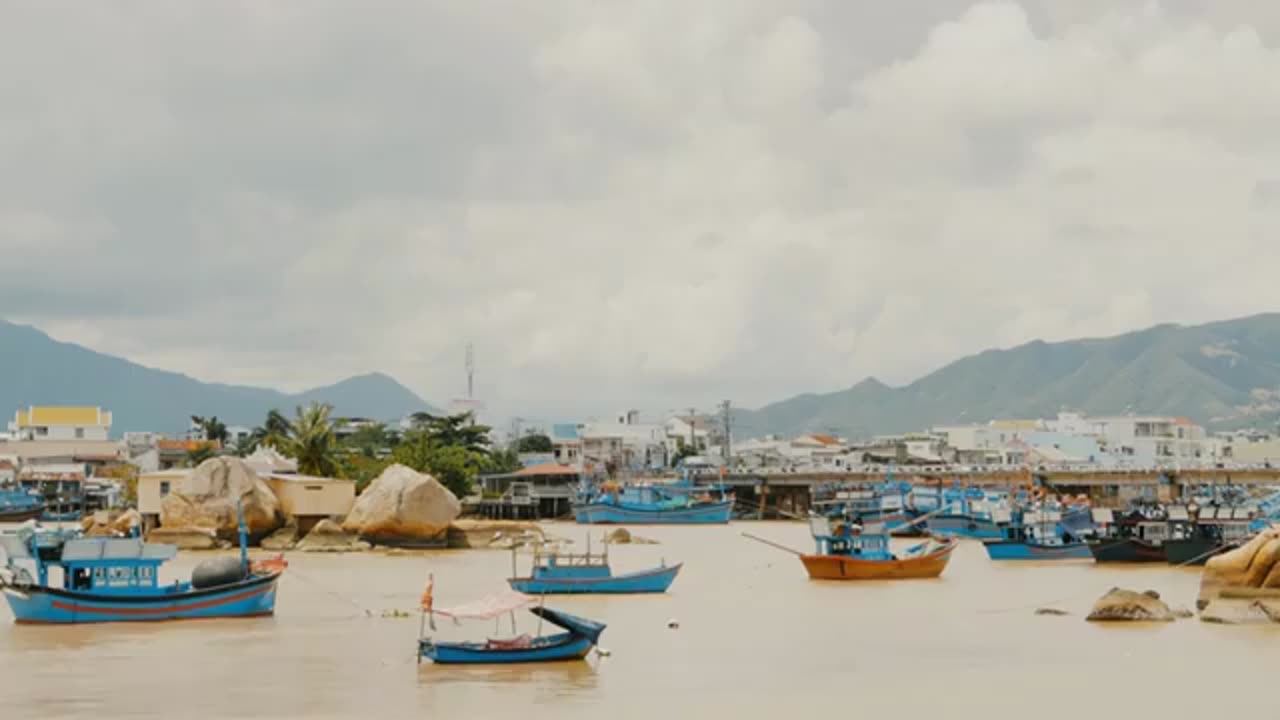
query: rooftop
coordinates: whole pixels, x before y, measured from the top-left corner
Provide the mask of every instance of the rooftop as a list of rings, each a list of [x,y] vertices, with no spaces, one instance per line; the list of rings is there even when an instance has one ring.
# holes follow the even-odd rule
[[[98,407],[82,406],[31,406],[26,410],[20,410],[16,412],[15,424],[17,428],[48,426],[102,426],[106,427],[111,425],[111,413]]]

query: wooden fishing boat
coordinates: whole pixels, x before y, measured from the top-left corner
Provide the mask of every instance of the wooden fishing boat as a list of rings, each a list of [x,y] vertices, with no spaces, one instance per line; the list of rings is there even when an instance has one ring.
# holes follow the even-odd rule
[[[543,606],[533,607],[538,599],[514,592],[488,598],[466,605],[449,609],[434,609],[431,605],[432,584],[430,580],[423,596],[424,620],[430,618],[433,630],[436,615],[458,620],[494,620],[508,614],[512,616],[513,637],[469,642],[447,642],[425,637],[420,633],[418,644],[419,663],[424,658],[438,664],[514,664],[582,660],[596,645],[606,625]],[[536,637],[525,634],[515,635],[514,610],[528,608],[539,620],[539,633]],[[540,631],[543,620],[565,631],[543,637]]]
[[[890,549],[890,535],[882,525],[861,526],[851,522],[820,517],[810,518],[810,529],[816,544],[816,552],[812,554],[801,554],[800,558],[811,579],[836,580],[919,579],[940,577],[959,541],[952,538],[939,539],[931,538],[895,554]]]
[[[1093,560],[1088,544],[1081,539],[1069,534],[1059,525],[1062,516],[1059,511],[1027,511],[1022,514],[1019,522],[1006,526],[1003,531],[1006,536],[997,540],[984,540],[983,544],[990,560]]]
[[[513,590],[528,594],[646,594],[667,592],[683,564],[660,567],[636,572],[614,575],[610,567],[607,543],[602,554],[592,554],[589,547],[585,554],[534,551],[530,575],[525,577],[516,577],[516,550],[513,548],[513,576],[508,581]]]
[[[15,485],[0,485],[0,522],[10,522],[19,523],[39,518],[44,512],[45,504],[43,500],[37,493]]]
[[[1170,524],[1166,518],[1150,519],[1138,512],[1127,513],[1118,520],[1111,509],[1098,508],[1093,511],[1094,518],[1100,529],[1099,535],[1087,541],[1091,553],[1096,561],[1102,563],[1112,563],[1167,562],[1165,543],[1170,537]]]
[[[733,516],[734,500],[732,493],[722,486],[695,485],[687,474],[675,483],[614,486],[608,483],[598,487],[589,483],[584,486],[573,506],[575,521],[580,524],[727,524]]]
[[[274,613],[277,582],[286,565],[282,557],[252,564],[247,557],[247,535],[241,519],[241,557],[207,560],[194,570],[191,581],[160,585],[158,581],[160,565],[176,556],[176,546],[145,543],[141,538],[84,538],[73,532],[24,528],[17,533],[0,536],[0,545],[7,559],[0,577],[0,586],[18,624],[64,624],[260,616]],[[49,569],[59,567],[61,586],[51,582]]]

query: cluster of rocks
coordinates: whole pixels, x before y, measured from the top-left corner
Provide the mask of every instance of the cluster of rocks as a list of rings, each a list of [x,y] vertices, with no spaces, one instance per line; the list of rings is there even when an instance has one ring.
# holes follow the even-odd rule
[[[142,522],[141,515],[134,509],[126,510],[110,510],[96,511],[81,520],[81,528],[84,534],[89,537],[130,537],[141,528]]]
[[[397,464],[389,467],[358,497],[347,517],[323,519],[303,535],[294,521],[283,514],[271,488],[242,460],[232,457],[215,457],[202,463],[161,501],[160,526],[148,533],[148,540],[176,545],[183,549],[214,549],[232,546],[238,541],[239,517],[242,512],[250,538],[266,549],[335,552],[367,550],[374,544],[407,545],[446,542],[451,525],[461,512],[461,504],[451,492],[431,476]],[[121,517],[92,518],[94,533],[115,533]],[[137,526],[141,519],[134,514],[127,521]]]
[[[1158,592],[1151,590],[1140,592],[1118,588],[1112,588],[1095,603],[1086,619],[1091,622],[1132,621],[1159,622],[1170,622],[1176,619],[1190,617],[1194,614],[1185,609],[1173,609],[1163,601]]]
[[[1209,559],[1202,575],[1197,604],[1203,622],[1232,624],[1280,622],[1280,529],[1266,529],[1240,547]]]

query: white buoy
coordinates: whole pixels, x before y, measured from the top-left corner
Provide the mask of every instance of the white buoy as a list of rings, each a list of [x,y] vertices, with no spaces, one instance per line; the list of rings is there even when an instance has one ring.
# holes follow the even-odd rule
[[[597,646],[596,650],[597,654],[602,657],[608,657],[612,655],[611,651]]]
[[[678,629],[680,625],[679,620],[672,618],[667,621],[667,627],[670,629]]]

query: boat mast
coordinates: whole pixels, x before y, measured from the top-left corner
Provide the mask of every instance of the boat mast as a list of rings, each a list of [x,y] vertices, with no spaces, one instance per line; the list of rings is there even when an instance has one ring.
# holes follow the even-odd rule
[[[249,563],[247,550],[248,544],[248,533],[243,511],[243,506],[242,499],[238,498],[237,503],[238,531],[239,538],[240,556],[242,574],[247,577],[249,570]]]

